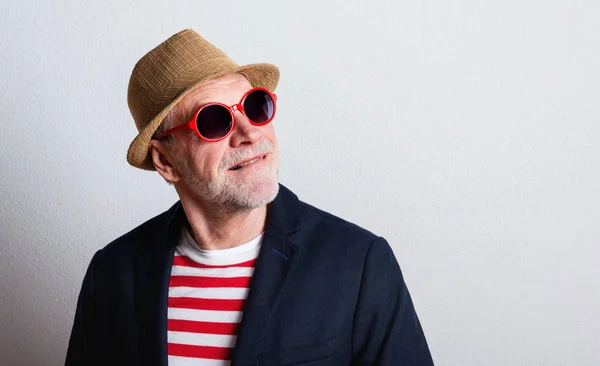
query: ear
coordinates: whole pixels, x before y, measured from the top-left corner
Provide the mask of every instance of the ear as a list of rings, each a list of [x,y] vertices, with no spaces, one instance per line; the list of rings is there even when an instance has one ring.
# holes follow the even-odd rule
[[[180,180],[181,177],[177,170],[172,162],[173,160],[171,156],[163,144],[159,140],[151,139],[149,148],[151,156],[154,166],[159,174],[166,180],[174,183]]]

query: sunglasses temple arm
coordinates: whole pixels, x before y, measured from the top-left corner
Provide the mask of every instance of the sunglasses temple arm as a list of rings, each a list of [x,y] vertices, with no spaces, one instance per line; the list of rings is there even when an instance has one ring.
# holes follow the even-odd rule
[[[179,125],[166,131],[161,136],[157,137],[159,139],[178,131],[181,130],[191,128],[189,129],[193,129],[193,128],[190,124],[194,122],[193,119],[191,122],[184,124]]]

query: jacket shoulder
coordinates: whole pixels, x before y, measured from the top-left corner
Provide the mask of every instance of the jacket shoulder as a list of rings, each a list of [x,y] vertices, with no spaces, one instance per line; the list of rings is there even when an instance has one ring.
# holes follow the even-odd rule
[[[378,236],[370,231],[356,224],[302,201],[300,201],[299,208],[301,219],[301,231],[311,231],[317,234],[323,239],[335,239],[334,242],[343,243],[357,243],[364,246],[370,245]]]
[[[148,220],[126,233],[115,239],[100,250],[103,256],[116,257],[131,255],[135,255],[149,248],[156,243],[156,239],[166,230],[169,223],[174,214],[180,207],[180,203],[178,202],[168,210]]]

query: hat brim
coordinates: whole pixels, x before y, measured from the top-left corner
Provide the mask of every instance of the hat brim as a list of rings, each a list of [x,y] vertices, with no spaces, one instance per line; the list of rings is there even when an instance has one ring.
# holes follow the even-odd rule
[[[187,87],[170,103],[151,120],[139,133],[130,144],[127,154],[127,160],[129,164],[140,169],[152,171],[156,170],[153,163],[150,155],[149,144],[152,137],[164,119],[177,103],[187,95],[191,91],[201,84],[216,77],[231,73],[241,72],[247,75],[253,87],[259,87],[267,89],[273,92],[277,86],[280,74],[278,67],[272,64],[264,63],[257,63],[241,66],[228,66],[224,65],[220,70],[207,75],[199,74],[197,79]],[[212,68],[213,72],[216,69]]]

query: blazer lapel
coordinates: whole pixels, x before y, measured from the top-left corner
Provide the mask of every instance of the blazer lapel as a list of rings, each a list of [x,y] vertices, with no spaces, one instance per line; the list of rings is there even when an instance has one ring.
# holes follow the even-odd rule
[[[276,310],[278,299],[295,260],[296,254],[296,248],[285,240],[279,233],[265,231],[260,252],[256,265],[249,293],[245,305],[232,361],[232,365],[246,365],[257,357],[256,350],[258,345],[272,313]]]
[[[159,227],[154,237],[149,237],[148,249],[137,261],[136,275],[137,289],[136,304],[139,326],[139,350],[142,360],[141,365],[156,365],[167,366],[168,362],[167,351],[167,325],[168,289],[174,253],[180,228],[183,223],[184,212],[179,202],[167,212],[164,221],[158,222]]]
[[[250,286],[250,290],[245,305],[232,361],[232,366],[253,364],[258,354],[258,346],[269,321],[276,310],[287,279],[291,275],[298,250],[296,246],[287,239],[287,234],[296,229],[299,219],[297,197],[281,185],[280,190],[274,202],[269,205],[266,228]]]
[[[279,300],[287,279],[292,273],[298,248],[286,238],[300,225],[299,204],[297,197],[281,184],[278,196],[268,207],[267,221],[259,256],[257,260],[234,351],[232,365],[247,365],[254,361],[258,354],[258,345],[272,315],[276,311]],[[159,227],[148,236],[148,250],[138,258],[136,265],[136,294],[135,299],[139,325],[140,351],[143,365],[159,365],[164,366],[168,365],[167,346],[167,325],[168,289],[173,258],[180,230],[185,221],[185,214],[179,201],[165,215],[164,219],[155,224]]]

